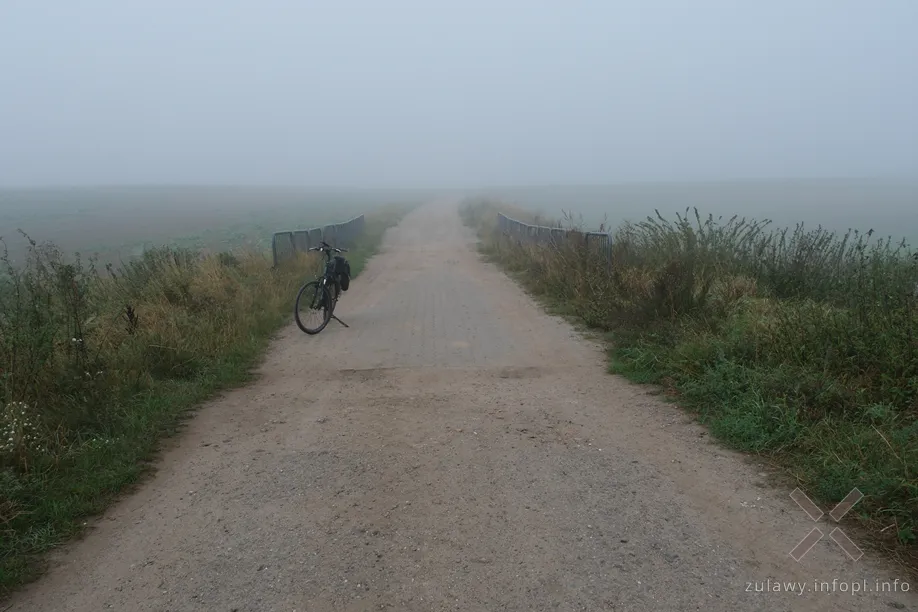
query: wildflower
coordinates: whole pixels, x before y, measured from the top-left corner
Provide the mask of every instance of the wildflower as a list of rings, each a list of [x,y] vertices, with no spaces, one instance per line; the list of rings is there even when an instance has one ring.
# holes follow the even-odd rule
[[[44,452],[44,446],[40,444],[40,437],[36,422],[30,417],[28,405],[23,402],[12,402],[0,408],[0,439],[6,440],[0,446],[0,455],[5,454],[12,455],[27,451],[33,451]]]

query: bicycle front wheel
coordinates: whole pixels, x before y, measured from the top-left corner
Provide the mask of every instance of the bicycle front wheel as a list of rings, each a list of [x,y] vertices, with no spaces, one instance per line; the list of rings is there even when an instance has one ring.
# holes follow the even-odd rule
[[[326,287],[316,281],[311,281],[303,286],[297,295],[294,312],[295,319],[298,326],[304,333],[311,335],[318,334],[326,327],[331,318],[333,306],[332,299]]]

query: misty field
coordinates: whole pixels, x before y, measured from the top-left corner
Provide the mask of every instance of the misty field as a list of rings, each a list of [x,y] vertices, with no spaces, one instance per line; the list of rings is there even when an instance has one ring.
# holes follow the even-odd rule
[[[16,261],[0,257],[0,595],[38,574],[43,553],[81,530],[84,519],[104,509],[119,493],[144,475],[162,437],[174,433],[191,410],[219,390],[243,383],[279,325],[290,321],[297,288],[319,268],[316,257],[302,255],[276,268],[261,248],[247,250],[221,236],[205,252],[174,245],[169,235],[207,226],[229,228],[249,214],[263,225],[242,226],[241,233],[254,240],[277,229],[274,224],[311,226],[345,219],[351,214],[366,213],[365,233],[347,253],[357,276],[388,228],[396,223],[412,204],[382,205],[380,198],[319,199],[264,214],[251,211],[248,197],[240,197],[234,210],[225,196],[211,206],[196,201],[187,190],[170,205],[153,206],[158,214],[142,206],[135,190],[133,199],[118,208],[113,192],[108,209],[92,197],[83,209],[75,209],[73,192],[38,211],[29,211],[22,198],[18,209],[6,208],[5,215],[33,223],[36,239],[60,239],[73,250],[111,243],[112,236],[172,243],[153,248],[103,274],[89,261],[53,244],[38,244]],[[109,224],[94,225],[107,217]]]
[[[18,231],[23,231],[36,242],[51,242],[65,253],[98,254],[100,264],[115,263],[138,256],[146,249],[165,245],[214,251],[238,249],[266,252],[270,249],[272,232],[307,228],[348,219],[390,202],[420,201],[425,194],[406,190],[355,190],[235,187],[82,187],[54,189],[0,189],[0,237],[7,243],[13,261],[22,260],[28,244]]]
[[[614,228],[611,261],[587,247],[577,233],[559,245],[537,245],[502,235],[497,227],[497,211],[532,224],[533,212],[488,200],[467,202],[462,216],[482,237],[484,250],[554,308],[608,334],[611,344],[612,370],[640,383],[656,383],[682,406],[695,412],[712,434],[734,448],[757,454],[783,468],[805,491],[831,508],[857,486],[866,496],[854,511],[877,538],[910,557],[914,568],[918,554],[918,251],[865,233],[840,234],[806,229],[772,231],[756,221],[719,220],[691,212],[686,216],[653,217]]]
[[[850,229],[866,232],[871,229],[880,237],[891,236],[894,242],[904,239],[918,246],[918,180],[848,179],[812,180],[776,180],[676,183],[640,183],[616,185],[494,188],[478,190],[477,195],[515,204],[522,208],[556,218],[564,211],[571,211],[586,229],[597,229],[603,222],[607,228],[616,228],[626,221],[641,221],[658,209],[667,219],[690,208],[697,208],[705,215],[728,218],[734,216],[773,221],[772,229],[803,223],[809,229],[822,228],[843,234]]]

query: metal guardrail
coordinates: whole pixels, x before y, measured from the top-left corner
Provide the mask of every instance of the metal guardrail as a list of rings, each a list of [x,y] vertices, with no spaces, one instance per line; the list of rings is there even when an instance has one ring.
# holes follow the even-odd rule
[[[498,228],[505,235],[516,238],[521,243],[527,243],[559,246],[571,240],[574,236],[583,241],[590,248],[595,248],[597,253],[611,263],[612,253],[612,233],[590,231],[584,232],[544,226],[530,225],[498,213]]]
[[[361,215],[343,223],[329,225],[309,229],[275,232],[272,237],[272,247],[273,261],[275,268],[279,263],[293,258],[297,252],[305,252],[310,248],[318,245],[323,241],[335,247],[344,248],[352,247],[365,230],[365,216]]]

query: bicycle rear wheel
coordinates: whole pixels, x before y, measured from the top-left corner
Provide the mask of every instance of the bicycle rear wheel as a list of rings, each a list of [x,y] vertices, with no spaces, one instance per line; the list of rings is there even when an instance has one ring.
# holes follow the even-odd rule
[[[294,312],[295,320],[299,328],[305,333],[311,335],[318,334],[326,327],[331,318],[334,305],[327,288],[317,281],[311,281],[303,286],[298,293],[296,300]]]

